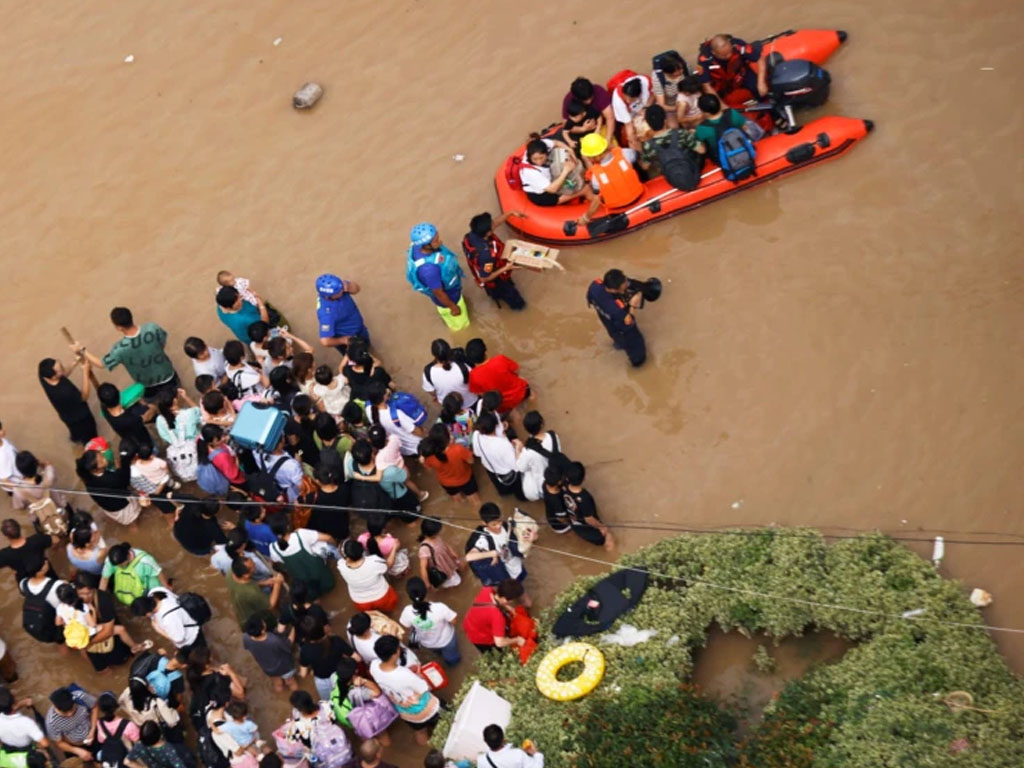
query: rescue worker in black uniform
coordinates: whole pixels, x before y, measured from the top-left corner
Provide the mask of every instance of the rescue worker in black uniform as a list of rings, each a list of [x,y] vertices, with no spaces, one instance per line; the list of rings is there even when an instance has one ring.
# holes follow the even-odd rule
[[[594,308],[614,343],[615,348],[625,350],[633,367],[642,366],[646,359],[646,349],[644,337],[637,326],[633,311],[641,305],[644,299],[642,293],[638,292],[627,298],[628,281],[622,270],[612,269],[605,273],[603,279],[594,280],[587,290],[587,304]]]

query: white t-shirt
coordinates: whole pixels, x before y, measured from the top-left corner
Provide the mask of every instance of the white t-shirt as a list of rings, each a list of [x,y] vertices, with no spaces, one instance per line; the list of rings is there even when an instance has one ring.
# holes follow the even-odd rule
[[[192,359],[192,364],[196,378],[201,375],[209,375],[213,377],[215,382],[219,382],[225,373],[226,363],[222,350],[218,348],[207,347],[210,356],[205,360]]]
[[[503,525],[501,531],[495,533],[488,529],[485,534],[478,535],[473,548],[485,552],[491,549],[487,536],[488,534],[493,542],[493,549],[499,553],[499,558],[503,562],[510,577],[516,579],[522,574],[524,567],[523,558],[513,555],[509,546],[510,534]]]
[[[522,487],[524,496],[531,501],[537,501],[543,498],[544,473],[548,466],[549,461],[543,454],[524,447],[517,460],[516,467],[522,474]],[[551,432],[546,432],[544,437],[541,441],[541,447],[550,452],[554,450],[554,440]]]
[[[376,683],[387,693],[397,699],[405,699],[422,696],[422,694],[430,690],[425,680],[414,672],[407,668],[399,666],[393,670],[387,671],[382,670],[380,660],[374,660],[370,665],[370,673]]]
[[[369,633],[369,638],[361,638],[348,633],[350,643],[364,662],[368,665],[379,659],[374,649],[374,645],[381,635],[370,628]],[[406,667],[415,667],[420,665],[418,657],[409,649],[405,647],[406,661]]]
[[[270,545],[270,557],[273,562],[283,563],[285,558],[299,553],[304,548],[310,555],[317,555],[316,549],[319,542],[319,532],[309,529],[298,529],[290,534],[287,539],[287,546],[281,549],[276,542]]]
[[[85,606],[85,610],[78,610],[71,606],[62,602],[56,609],[56,613],[62,620],[66,626],[75,620],[87,628],[90,637],[94,635],[98,632],[98,627],[90,625],[89,617],[93,612],[92,606]]]
[[[651,94],[651,82],[649,78],[643,75],[638,75],[623,82],[623,85],[633,80],[639,79],[641,84],[641,94],[636,100],[628,104],[623,99],[618,88],[612,93],[612,106],[614,117],[618,123],[629,123],[634,116],[642,113]]]
[[[457,392],[462,396],[464,407],[472,407],[479,398],[477,394],[470,392],[468,385],[458,364],[450,363],[450,369],[446,371],[441,364],[434,364],[430,369],[430,378],[428,379],[425,373],[422,377],[422,387],[424,391],[433,393],[437,402],[441,403],[447,395],[453,392]]]
[[[226,372],[229,379],[235,386],[238,390],[240,398],[249,395],[263,395],[265,391],[260,372],[245,363],[243,365],[237,368],[229,368]]]
[[[2,438],[2,443],[0,443],[0,483],[7,481],[14,481],[23,479],[22,475],[16,468],[15,460],[18,450],[10,440],[6,438]]]
[[[498,750],[489,750],[479,755],[477,762],[478,768],[544,768],[544,755],[538,752],[531,756],[519,748],[506,744]]]
[[[417,642],[426,648],[437,649],[447,646],[455,635],[455,628],[452,622],[457,618],[457,614],[445,604],[440,602],[431,602],[425,619],[410,605],[406,606],[400,615],[399,622],[402,626],[415,629]]]
[[[51,605],[56,612],[62,604],[57,597],[57,592],[61,585],[69,583],[60,579],[56,579],[46,598],[47,603]],[[22,587],[33,595],[40,595],[45,589],[49,579],[45,579],[41,582],[36,584],[29,583],[28,579],[24,579],[21,583]]]
[[[16,713],[12,714],[0,714],[0,741],[11,747],[24,748],[29,746],[33,743],[39,742],[44,738],[44,734],[34,719],[25,715]]]
[[[155,592],[162,592],[167,596],[160,601],[154,619],[157,625],[170,639],[177,648],[181,648],[192,645],[196,640],[199,634],[200,628],[184,609],[180,607],[177,597],[164,588],[151,589],[148,594]]]
[[[335,417],[339,417],[344,407],[349,401],[351,392],[349,386],[339,377],[334,377],[333,387],[314,382],[310,388],[311,394],[323,401],[325,411]]]
[[[474,432],[472,436],[473,453],[480,458],[485,468],[496,475],[503,476],[515,470],[517,459],[514,445],[505,437],[494,435],[485,435],[479,432]]]
[[[549,166],[535,166],[529,163],[529,159],[524,152],[523,164],[520,168],[520,179],[524,192],[539,194],[543,194],[554,179]],[[549,139],[542,139],[549,151],[555,147],[554,142]]]
[[[344,559],[338,561],[338,571],[347,584],[350,597],[353,602],[364,604],[379,600],[387,594],[389,585],[385,577],[388,569],[386,561],[378,556],[367,554],[359,567],[355,568],[349,567]]]
[[[388,434],[397,436],[401,442],[401,453],[406,456],[413,456],[417,454],[421,436],[414,434],[413,430],[417,427],[414,420],[396,406],[395,411],[398,423],[392,419],[390,406],[378,411],[380,424]],[[367,403],[367,417],[370,423],[373,424],[373,411],[375,407]]]

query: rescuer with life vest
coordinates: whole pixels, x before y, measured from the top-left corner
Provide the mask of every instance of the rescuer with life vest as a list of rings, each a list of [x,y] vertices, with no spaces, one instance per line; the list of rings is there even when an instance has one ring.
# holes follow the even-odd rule
[[[646,361],[646,349],[644,337],[638,328],[633,312],[642,305],[645,297],[641,291],[634,291],[630,296],[630,282],[621,270],[611,269],[605,273],[604,278],[594,280],[587,290],[587,304],[595,310],[617,349],[621,349],[626,352],[633,367],[639,367]]]
[[[749,43],[726,34],[718,34],[703,43],[699,50],[698,63],[700,67],[699,79],[705,92],[718,95],[729,106],[741,106],[744,102],[768,95],[767,66],[760,64],[756,72],[751,65],[757,63],[762,59],[763,45],[759,42]]]
[[[511,211],[493,219],[490,213],[482,213],[473,217],[470,222],[470,231],[463,237],[462,246],[470,270],[476,282],[499,307],[504,303],[514,310],[520,310],[526,307],[526,302],[520,294],[512,278],[511,271],[517,267],[504,258],[504,242],[494,234],[494,229],[504,223],[511,216],[526,218],[526,214],[519,211]]]
[[[587,224],[601,203],[610,209],[622,208],[636,201],[643,193],[645,188],[634,166],[638,159],[638,153],[632,149],[609,145],[608,141],[602,134],[592,133],[583,137],[580,144],[580,152],[588,169],[585,174],[597,195],[584,215],[578,220],[580,224]]]
[[[410,234],[411,241],[407,254],[406,277],[413,289],[429,297],[433,302],[439,314],[451,331],[463,330],[469,326],[470,320],[462,290],[462,280],[463,272],[454,253],[443,244],[436,227],[429,223],[420,223],[413,227]]]

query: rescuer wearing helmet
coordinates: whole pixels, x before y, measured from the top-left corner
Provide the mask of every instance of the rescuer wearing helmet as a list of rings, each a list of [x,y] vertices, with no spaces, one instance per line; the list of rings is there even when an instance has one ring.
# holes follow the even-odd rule
[[[359,337],[369,343],[370,337],[362,316],[352,296],[360,290],[359,285],[353,281],[346,281],[335,275],[329,273],[320,275],[315,282],[318,296],[317,311],[318,327],[321,346],[336,347],[343,355],[346,351],[352,338]]]
[[[468,327],[471,322],[462,292],[462,282],[463,272],[454,253],[443,244],[436,227],[429,223],[420,223],[413,227],[410,233],[410,244],[407,254],[406,276],[413,289],[429,297],[433,302],[439,314],[451,331],[459,331]]]
[[[583,224],[587,224],[601,203],[610,209],[622,208],[637,200],[644,193],[644,185],[633,165],[638,159],[638,154],[633,149],[610,146],[608,140],[602,134],[592,133],[583,137],[580,143],[580,151],[588,168],[586,175],[597,195],[592,202],[587,212],[579,221]]]

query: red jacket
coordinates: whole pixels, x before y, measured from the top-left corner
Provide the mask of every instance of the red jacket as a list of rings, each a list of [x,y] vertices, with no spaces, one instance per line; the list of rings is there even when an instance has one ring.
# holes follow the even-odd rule
[[[520,366],[513,360],[503,355],[496,355],[470,370],[468,385],[471,392],[480,395],[491,390],[500,391],[502,395],[501,414],[506,413],[514,408],[527,397],[529,386],[526,380],[517,375]]]

